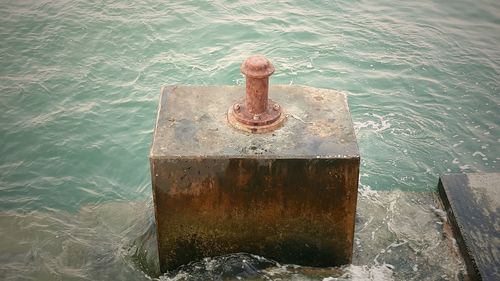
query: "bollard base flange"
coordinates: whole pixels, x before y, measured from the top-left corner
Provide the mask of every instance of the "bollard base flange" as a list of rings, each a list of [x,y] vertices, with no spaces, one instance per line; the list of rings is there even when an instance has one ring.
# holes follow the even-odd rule
[[[253,114],[248,111],[245,105],[244,101],[233,104],[228,110],[227,116],[229,124],[235,128],[244,131],[252,133],[266,133],[271,132],[281,127],[286,118],[280,105],[272,100],[268,100],[267,110],[260,114]]]

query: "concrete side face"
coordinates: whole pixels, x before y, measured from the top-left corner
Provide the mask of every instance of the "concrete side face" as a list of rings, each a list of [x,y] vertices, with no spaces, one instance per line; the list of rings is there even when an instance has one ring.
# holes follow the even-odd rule
[[[281,105],[287,115],[283,126],[271,133],[253,134],[243,132],[229,126],[226,115],[229,107],[244,96],[245,88],[236,86],[208,87],[174,86],[162,90],[150,158],[157,225],[161,271],[165,271],[205,257],[237,252],[254,253],[283,262],[317,266],[331,266],[349,263],[351,259],[359,168],[359,153],[345,95],[337,91],[298,86],[270,86],[269,97]]]
[[[280,262],[316,266],[331,266],[351,263],[357,192],[359,159],[199,159],[151,159],[154,186],[160,262],[162,272],[205,257],[238,252],[257,254]]]
[[[482,174],[451,174],[441,176],[438,188],[442,200],[445,206],[447,212],[460,248],[465,260],[469,274],[473,280],[500,280],[500,192],[500,188],[498,184],[500,181],[500,173]]]

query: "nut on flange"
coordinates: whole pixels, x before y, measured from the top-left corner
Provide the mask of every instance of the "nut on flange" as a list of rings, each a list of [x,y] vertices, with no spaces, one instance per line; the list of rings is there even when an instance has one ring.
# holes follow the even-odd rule
[[[228,121],[233,127],[247,132],[256,133],[264,133],[272,131],[280,127],[285,119],[285,115],[280,105],[268,98],[269,80],[269,76],[273,74],[275,69],[268,59],[260,55],[248,57],[241,65],[241,71],[246,77],[246,93],[245,97],[242,101],[234,103],[228,110]]]

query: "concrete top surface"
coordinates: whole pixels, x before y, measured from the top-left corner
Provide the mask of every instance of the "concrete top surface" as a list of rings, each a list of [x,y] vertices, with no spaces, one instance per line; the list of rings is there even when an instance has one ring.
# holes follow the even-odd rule
[[[472,173],[470,174],[450,174],[441,176],[440,181],[440,195],[447,209],[451,222],[459,233],[458,241],[469,268],[469,273],[473,275],[473,280],[500,280],[500,173]]]
[[[151,158],[202,158],[210,157],[219,158],[223,157],[232,158],[359,158],[359,152],[345,94],[333,90],[312,88],[313,87],[276,85],[269,88],[269,97],[281,105],[287,117],[282,127],[272,132],[263,134],[253,134],[240,131],[230,126],[227,120],[227,111],[234,102],[242,100],[245,94],[245,88],[241,86],[164,86],[161,91],[153,142],[150,154]]]

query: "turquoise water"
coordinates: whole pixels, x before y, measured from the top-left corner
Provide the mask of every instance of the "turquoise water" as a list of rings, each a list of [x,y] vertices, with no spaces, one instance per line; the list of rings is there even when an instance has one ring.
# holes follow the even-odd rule
[[[447,172],[500,172],[500,1],[494,1],[358,1],[278,1],[60,1],[1,1],[0,11],[0,209],[5,217],[21,218],[30,214],[40,214],[45,219],[59,222],[62,230],[78,226],[81,244],[97,246],[89,228],[60,213],[75,214],[86,208],[100,210],[112,202],[143,202],[150,209],[151,195],[148,156],[160,86],[173,84],[214,85],[244,83],[239,71],[240,63],[251,54],[264,53],[274,64],[277,70],[270,82],[276,84],[298,84],[335,89],[347,93],[362,157],[361,187],[376,190],[434,191],[439,174]],[[18,272],[10,262],[14,256],[0,255],[2,270],[12,277]],[[56,228],[38,222],[29,224],[34,232]],[[126,238],[123,228],[119,229],[114,240]],[[24,257],[21,245],[17,256]],[[68,276],[56,270],[55,276]],[[131,272],[141,271],[131,266]]]

